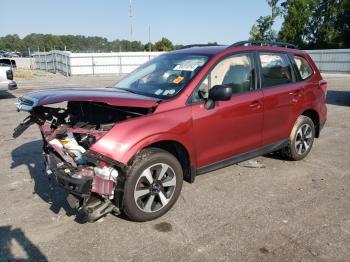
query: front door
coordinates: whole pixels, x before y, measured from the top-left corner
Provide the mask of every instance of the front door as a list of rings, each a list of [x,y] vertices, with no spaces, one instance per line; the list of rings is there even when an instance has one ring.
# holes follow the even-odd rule
[[[202,82],[193,94],[192,114],[193,124],[194,144],[196,149],[197,161],[197,167],[203,167],[217,162],[255,149],[260,147],[262,142],[263,107],[262,102],[263,95],[261,90],[256,88],[256,79],[253,55],[244,53],[233,55],[222,60],[215,66]],[[207,98],[209,89],[216,85],[227,85],[232,88],[233,94],[229,101],[217,101],[213,109],[206,109],[203,101]]]

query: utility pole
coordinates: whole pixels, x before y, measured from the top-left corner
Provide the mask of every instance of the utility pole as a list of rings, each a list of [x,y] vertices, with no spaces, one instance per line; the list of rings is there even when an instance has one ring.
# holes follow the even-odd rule
[[[129,0],[129,10],[130,26],[130,41],[132,41],[133,37],[133,31],[132,16],[132,0]]]

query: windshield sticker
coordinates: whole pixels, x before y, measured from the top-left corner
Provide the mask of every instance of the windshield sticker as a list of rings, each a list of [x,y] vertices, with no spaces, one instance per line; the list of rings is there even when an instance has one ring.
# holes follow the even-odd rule
[[[193,71],[199,66],[195,64],[179,64],[175,66],[173,70],[182,71]]]
[[[174,84],[180,84],[184,79],[184,77],[183,76],[179,76],[171,82]]]
[[[156,95],[160,95],[163,91],[162,89],[158,89],[155,93]]]
[[[175,93],[175,90],[173,89],[169,90],[165,90],[163,94],[164,96],[169,95],[171,95]]]

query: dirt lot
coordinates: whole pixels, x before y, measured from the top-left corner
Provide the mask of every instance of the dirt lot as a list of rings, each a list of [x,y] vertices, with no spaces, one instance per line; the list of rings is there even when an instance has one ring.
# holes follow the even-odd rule
[[[320,139],[316,140],[312,152],[304,161],[290,162],[268,157],[255,158],[265,168],[252,168],[236,165],[197,177],[196,182],[192,185],[185,183],[181,196],[172,210],[160,219],[145,223],[133,223],[124,218],[110,215],[93,224],[81,224],[75,221],[65,201],[65,192],[58,188],[51,187],[43,172],[40,137],[37,127],[33,126],[17,140],[12,139],[12,130],[27,114],[17,113],[14,105],[15,97],[32,90],[61,86],[67,87],[82,86],[109,86],[116,78],[108,77],[69,77],[44,75],[38,78],[19,80],[19,88],[10,95],[0,95],[1,120],[0,125],[0,261],[26,260],[33,261],[200,261],[208,260],[229,261],[349,261],[350,254],[350,76],[325,76],[329,83],[328,100],[328,120]]]

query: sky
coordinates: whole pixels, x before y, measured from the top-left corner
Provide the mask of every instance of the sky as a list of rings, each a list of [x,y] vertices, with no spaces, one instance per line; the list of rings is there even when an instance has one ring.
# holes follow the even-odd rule
[[[67,34],[105,37],[109,40],[121,39],[138,40],[144,43],[148,42],[148,28],[151,27],[151,42],[157,41],[162,37],[166,37],[176,44],[186,44],[214,42],[221,44],[228,44],[248,39],[251,27],[259,16],[270,14],[270,10],[265,0],[248,0],[244,1],[232,0],[132,0],[132,17],[133,31],[132,38],[130,33],[129,0],[101,0],[97,1],[85,0],[61,0],[57,1],[49,0],[0,0],[0,11],[1,15],[0,36],[11,34],[18,34],[21,38],[31,33],[38,33],[68,35]],[[280,19],[275,22],[275,29],[279,29],[281,23]]]

